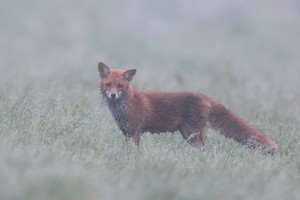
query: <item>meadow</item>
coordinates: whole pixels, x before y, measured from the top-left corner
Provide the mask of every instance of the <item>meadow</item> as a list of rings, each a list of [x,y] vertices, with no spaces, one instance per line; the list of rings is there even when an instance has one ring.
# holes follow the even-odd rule
[[[263,1],[256,0],[247,2],[231,0],[221,1],[165,1],[133,0],[125,1],[105,0],[69,1],[65,0],[55,1],[14,0],[0,3],[0,160],[0,200],[101,199],[231,199],[297,199],[300,195],[300,116],[300,79],[300,5],[297,0],[275,1]],[[97,64],[100,60],[109,66],[126,69],[137,68],[137,74],[132,82],[136,89],[148,90],[201,92],[219,101],[275,140],[279,147],[279,153],[273,156],[268,155],[259,150],[248,149],[211,129],[206,130],[206,146],[204,150],[194,148],[187,144],[178,132],[158,135],[144,134],[138,147],[125,143],[124,138],[111,116],[98,90],[98,77]]]

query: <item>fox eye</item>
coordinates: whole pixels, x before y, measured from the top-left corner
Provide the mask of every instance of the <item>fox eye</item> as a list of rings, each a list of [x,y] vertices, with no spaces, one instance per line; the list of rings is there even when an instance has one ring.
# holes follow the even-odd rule
[[[105,83],[106,88],[107,87],[111,87],[111,83]]]
[[[125,86],[122,84],[118,84],[118,88],[123,88]]]

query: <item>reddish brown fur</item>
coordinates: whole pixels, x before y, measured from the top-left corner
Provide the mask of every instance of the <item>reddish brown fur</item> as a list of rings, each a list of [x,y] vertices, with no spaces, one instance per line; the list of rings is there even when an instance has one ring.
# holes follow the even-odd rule
[[[198,94],[186,92],[177,93],[173,92],[143,91],[134,91],[130,82],[135,74],[136,70],[125,70],[114,69],[110,70],[105,64],[99,62],[98,69],[101,77],[100,86],[101,92],[105,98],[114,118],[128,141],[130,138],[134,143],[139,144],[141,134],[145,132],[157,133],[166,132],[173,132],[179,130],[184,139],[194,146],[200,147],[204,147],[204,133],[206,125],[210,124],[212,128],[219,130],[223,134],[227,137],[232,138],[252,148],[261,147],[272,153],[276,152],[278,148],[276,143],[265,135],[259,130],[236,115],[219,103],[204,95],[199,93]],[[117,95],[113,98],[113,94]]]

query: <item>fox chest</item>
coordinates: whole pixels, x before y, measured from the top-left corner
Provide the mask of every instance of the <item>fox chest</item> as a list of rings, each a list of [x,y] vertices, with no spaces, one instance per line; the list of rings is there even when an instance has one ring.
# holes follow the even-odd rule
[[[127,134],[131,129],[131,125],[128,120],[129,108],[125,105],[112,104],[108,104],[109,106],[109,110],[111,111],[112,115],[114,118],[118,126],[123,133],[123,134]]]

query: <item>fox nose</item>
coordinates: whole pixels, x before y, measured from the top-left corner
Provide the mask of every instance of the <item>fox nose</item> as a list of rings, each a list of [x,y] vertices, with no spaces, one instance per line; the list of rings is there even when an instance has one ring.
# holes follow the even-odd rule
[[[111,93],[110,97],[111,95],[111,98],[115,98],[116,96],[116,94],[115,93]]]

